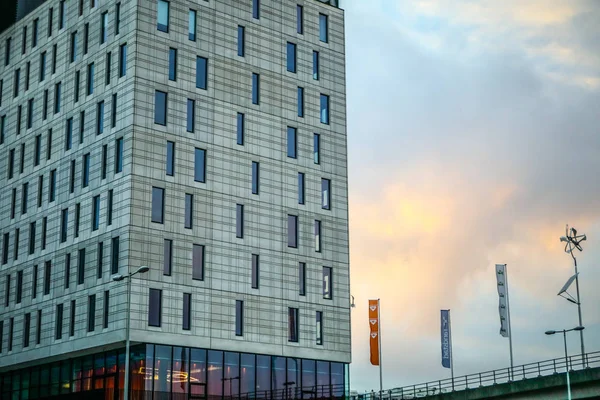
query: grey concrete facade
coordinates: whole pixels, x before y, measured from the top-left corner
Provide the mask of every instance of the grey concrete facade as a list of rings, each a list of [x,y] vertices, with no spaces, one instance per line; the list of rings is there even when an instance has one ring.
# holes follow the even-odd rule
[[[61,1],[49,0],[0,35],[0,117],[4,120],[0,167],[0,306],[1,334],[0,371],[106,348],[122,347],[125,339],[126,283],[111,281],[113,273],[127,274],[146,264],[151,270],[132,279],[131,336],[133,341],[326,360],[350,363],[349,245],[348,218],[344,19],[343,10],[315,0],[261,0],[259,20],[253,17],[251,0],[171,0],[168,32],[157,31],[157,0],[96,0],[93,9],[87,0],[81,12],[77,1],[65,1],[64,27],[60,29]],[[148,322],[150,288],[162,290],[161,327],[150,327]],[[192,280],[192,248],[195,243],[205,246],[204,280]],[[164,189],[164,222],[151,222],[153,186]],[[156,89],[168,93],[166,126],[154,123]],[[203,183],[194,181],[194,148],[206,150],[206,179]],[[299,308],[299,342],[288,342],[288,307]],[[196,88],[196,56],[208,58],[207,90]],[[298,247],[287,247],[288,215],[298,216]],[[297,158],[286,157],[286,127],[297,128]],[[182,330],[183,293],[191,293],[191,330]],[[286,70],[286,43],[297,45],[297,72]],[[166,141],[175,142],[175,174],[166,175]],[[185,194],[193,194],[193,228],[184,228]],[[235,336],[236,299],[244,301],[243,336]],[[164,275],[164,239],[173,240],[172,272]],[[260,287],[251,288],[252,253],[260,255]],[[331,180],[331,209],[322,209],[321,179]],[[332,267],[332,299],[323,296],[323,269]],[[244,205],[244,238],[236,237],[236,204]],[[329,95],[329,124],[320,123],[320,94]],[[236,144],[236,114],[245,114],[244,145]],[[186,131],[187,99],[195,100],[194,132]],[[169,48],[177,48],[177,80],[169,80]],[[196,41],[188,40],[188,10],[197,11]],[[260,164],[260,194],[252,194],[252,161]],[[252,104],[252,73],[260,73],[260,104]],[[328,15],[328,43],[319,40],[319,14]],[[245,53],[242,58],[237,52],[237,25],[245,26]],[[298,264],[306,263],[306,295],[299,295]],[[315,312],[323,311],[323,343],[317,345]],[[298,204],[298,172],[305,173],[305,203]],[[321,252],[315,251],[314,220],[322,221]],[[100,196],[99,227],[92,230],[94,197]],[[313,161],[313,134],[320,134],[320,164]],[[68,208],[67,240],[61,242],[61,213]],[[320,52],[320,79],[313,79],[313,50]],[[297,87],[304,87],[304,117],[298,117]],[[122,171],[116,172],[117,140],[123,138]],[[297,34],[296,5],[303,6],[304,32]],[[94,331],[89,331],[89,300],[95,294]],[[127,45],[126,73],[121,77],[120,46]],[[94,63],[93,93],[87,95],[88,66]],[[89,185],[84,185],[84,156],[90,154]],[[24,347],[25,314],[30,314],[29,345]],[[72,33],[77,32],[77,58],[71,62]],[[107,12],[106,42],[101,43],[101,20]],[[73,121],[71,149],[66,145],[68,119]],[[56,170],[55,199],[50,202],[50,179]],[[103,132],[98,131],[98,109],[103,100]],[[55,113],[55,91],[60,82],[60,111]],[[45,294],[47,262],[50,266],[49,294]],[[75,300],[75,323],[71,330],[71,301]],[[79,70],[79,99],[75,100],[75,81]],[[57,322],[57,306],[63,304],[62,323]],[[22,209],[24,185],[28,183],[26,207]],[[44,77],[41,81],[42,52],[46,54]],[[37,45],[33,46],[33,24],[37,24]],[[57,324],[62,325],[62,339],[56,339]],[[19,89],[15,90],[15,71],[19,70]],[[29,124],[29,99],[34,104]],[[30,239],[31,224],[35,222],[35,235]],[[47,243],[42,249],[43,224]],[[118,253],[111,247],[118,236]],[[108,292],[108,313],[103,307]],[[99,262],[99,242],[104,248]],[[87,53],[83,41],[87,30]],[[11,59],[6,63],[7,45]],[[47,27],[52,14],[52,31]]]

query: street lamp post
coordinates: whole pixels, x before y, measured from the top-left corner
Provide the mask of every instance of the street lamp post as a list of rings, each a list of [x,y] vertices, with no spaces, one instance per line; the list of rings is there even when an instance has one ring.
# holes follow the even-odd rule
[[[563,333],[564,343],[565,354],[566,374],[568,400],[572,400],[571,394],[570,381],[569,372],[568,351],[567,349],[566,332],[577,331],[581,332],[585,329],[582,325],[574,328],[566,330],[560,330],[556,331],[554,330],[550,330],[545,332],[546,335],[553,335],[557,333]]]
[[[131,281],[133,276],[139,273],[145,273],[149,271],[149,267],[145,266],[140,266],[137,270],[124,276],[120,274],[114,275],[112,278],[113,281],[118,282],[127,279],[127,300],[126,323],[126,344],[125,367],[124,397],[124,400],[129,400],[129,375],[130,353],[130,323],[131,289]]]

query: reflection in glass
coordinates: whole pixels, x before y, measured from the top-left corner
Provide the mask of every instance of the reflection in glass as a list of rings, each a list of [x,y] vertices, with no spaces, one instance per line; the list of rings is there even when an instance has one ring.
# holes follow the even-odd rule
[[[188,384],[189,366],[189,348],[177,347],[173,347],[173,363],[172,370],[170,373],[170,380],[172,384],[172,392],[176,398],[177,394],[184,394],[189,392]]]
[[[287,370],[286,393],[286,399],[296,399],[300,398],[300,390],[302,386],[301,377],[300,359],[294,358],[287,358]]]
[[[273,399],[282,399],[285,397],[283,395],[285,387],[286,379],[286,361],[285,357],[272,356],[272,381]]]
[[[230,352],[226,352],[224,358],[224,376],[223,380],[224,386],[223,388],[225,396],[231,396],[239,394],[240,381],[239,357],[239,353]]]
[[[257,398],[268,398],[271,387],[271,356],[257,355],[256,358],[256,373],[257,379],[256,384]]]
[[[344,384],[344,364],[332,362],[331,365],[331,377],[332,395],[336,398],[340,398],[344,395],[345,391]]]
[[[169,399],[170,387],[169,383],[171,371],[171,346],[165,346],[157,345],[155,348],[155,354],[153,374],[154,374],[154,386],[153,390],[154,394],[154,399]]]
[[[223,380],[222,382],[223,374],[223,351],[208,350],[208,367],[207,380],[208,388],[207,392],[209,396],[221,396],[223,392]]]
[[[328,397],[331,395],[330,390],[330,382],[329,369],[330,363],[325,361],[317,361],[317,377],[318,397]]]
[[[256,370],[255,366],[256,356],[253,354],[241,354],[240,371],[240,392],[242,395],[248,393],[253,393],[255,390],[256,377],[255,376]]]
[[[195,349],[191,349],[190,360],[190,395],[200,396],[206,394],[206,350]]]
[[[316,379],[316,362],[313,360],[302,360],[302,380],[303,394],[303,398],[308,399],[316,397],[311,391],[315,391]]]

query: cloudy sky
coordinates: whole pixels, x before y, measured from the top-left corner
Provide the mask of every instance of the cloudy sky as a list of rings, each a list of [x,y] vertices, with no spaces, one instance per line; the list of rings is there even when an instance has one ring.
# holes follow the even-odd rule
[[[378,389],[378,368],[369,365],[367,299],[382,298],[384,385],[385,389],[450,377],[450,372],[440,366],[439,309],[452,309],[455,376],[509,366],[508,340],[499,335],[498,299],[495,284],[494,263],[508,263],[515,365],[558,357],[564,354],[561,337],[546,337],[543,331],[577,326],[576,306],[555,295],[573,272],[572,261],[558,241],[568,222],[589,236],[579,259],[586,349],[600,352],[600,233],[600,23],[600,2],[593,0],[346,0],[348,109],[350,168],[351,264],[352,291],[357,305],[353,312],[353,363],[351,369],[353,390]],[[573,355],[579,350],[579,338],[573,334],[568,344]]]

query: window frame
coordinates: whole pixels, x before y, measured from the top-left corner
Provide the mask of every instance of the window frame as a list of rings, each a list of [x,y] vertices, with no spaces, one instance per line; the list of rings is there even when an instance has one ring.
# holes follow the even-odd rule
[[[165,197],[165,189],[163,188],[153,186],[152,189],[151,212],[151,222],[153,223],[164,224]]]

